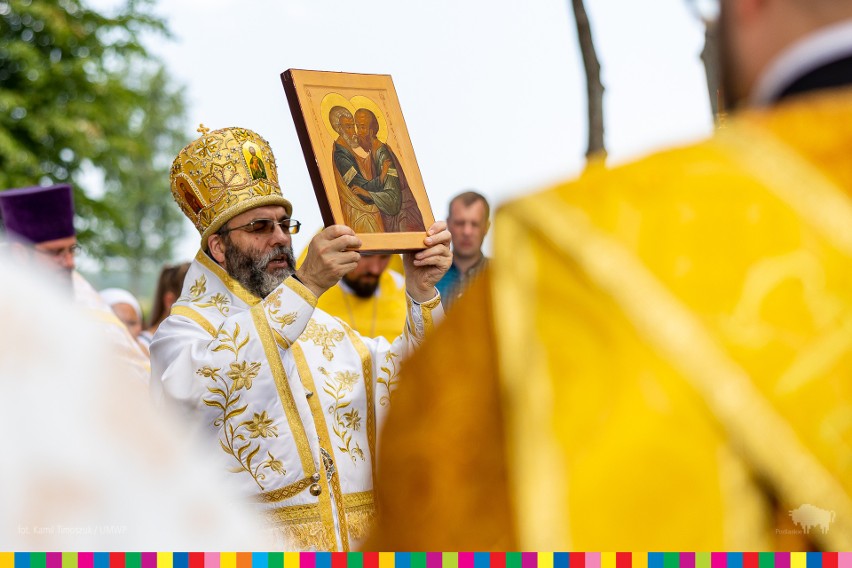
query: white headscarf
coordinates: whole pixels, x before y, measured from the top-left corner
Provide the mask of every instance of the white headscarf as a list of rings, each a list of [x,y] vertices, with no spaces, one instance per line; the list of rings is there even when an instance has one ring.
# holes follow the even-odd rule
[[[138,301],[132,293],[124,289],[118,288],[109,288],[100,291],[100,295],[107,304],[111,307],[117,304],[127,304],[133,307],[140,321],[142,320],[142,313],[140,305]]]

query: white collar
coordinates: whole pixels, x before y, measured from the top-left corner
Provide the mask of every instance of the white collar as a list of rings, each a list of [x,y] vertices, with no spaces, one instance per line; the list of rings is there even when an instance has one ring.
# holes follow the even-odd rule
[[[845,20],[808,35],[781,52],[770,64],[758,80],[750,98],[751,106],[765,106],[774,102],[785,88],[798,78],[815,69],[830,62],[852,54],[852,20]]]

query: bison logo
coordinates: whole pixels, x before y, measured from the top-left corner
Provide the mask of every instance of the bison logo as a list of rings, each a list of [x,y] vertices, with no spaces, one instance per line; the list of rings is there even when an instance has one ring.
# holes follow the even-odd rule
[[[828,532],[830,525],[835,519],[835,512],[824,510],[809,504],[804,504],[796,509],[789,511],[789,515],[794,523],[804,530],[805,534],[809,534],[811,527],[820,526],[823,535]]]

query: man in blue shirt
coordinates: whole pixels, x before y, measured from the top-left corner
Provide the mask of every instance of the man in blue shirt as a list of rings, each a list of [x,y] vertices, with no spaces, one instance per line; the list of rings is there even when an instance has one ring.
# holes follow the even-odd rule
[[[482,253],[482,244],[490,226],[489,216],[490,212],[489,204],[484,196],[474,191],[466,191],[452,198],[450,203],[447,223],[452,237],[453,262],[449,270],[437,284],[445,309],[448,309],[453,302],[460,297],[473,278],[488,265],[488,258]]]

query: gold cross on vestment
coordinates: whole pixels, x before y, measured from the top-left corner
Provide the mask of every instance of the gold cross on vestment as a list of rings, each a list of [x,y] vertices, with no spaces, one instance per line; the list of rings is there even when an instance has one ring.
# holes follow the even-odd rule
[[[318,324],[310,320],[306,329],[298,339],[304,342],[310,340],[319,347],[322,347],[323,354],[328,361],[332,360],[334,355],[333,350],[337,343],[344,339],[343,331],[336,329],[331,331],[325,324]]]

